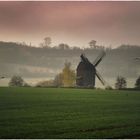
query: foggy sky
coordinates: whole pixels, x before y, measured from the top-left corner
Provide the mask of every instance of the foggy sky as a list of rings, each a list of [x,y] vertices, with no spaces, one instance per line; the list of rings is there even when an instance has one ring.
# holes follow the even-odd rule
[[[52,38],[53,46],[63,42],[73,46],[78,46],[82,47],[87,46],[89,41],[93,39],[97,40],[97,44],[102,45],[116,47],[122,44],[135,44],[140,45],[140,1],[134,2],[130,1],[126,2],[99,2],[95,1],[91,2],[65,2],[61,1],[57,2],[15,2],[4,2],[0,1],[0,40],[7,41],[12,41],[23,42],[23,41],[37,45],[42,41],[45,36],[49,36]]]

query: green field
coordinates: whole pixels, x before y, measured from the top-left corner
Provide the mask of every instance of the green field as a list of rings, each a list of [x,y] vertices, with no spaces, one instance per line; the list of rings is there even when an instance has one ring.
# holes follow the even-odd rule
[[[36,139],[43,138],[140,138],[140,91],[121,91],[109,90],[111,91],[104,90],[82,89],[75,89],[53,88],[10,88],[0,88],[0,138],[38,138]]]

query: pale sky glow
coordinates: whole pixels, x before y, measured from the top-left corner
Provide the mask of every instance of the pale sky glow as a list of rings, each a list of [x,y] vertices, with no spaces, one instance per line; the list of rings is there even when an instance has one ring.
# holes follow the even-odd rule
[[[57,2],[32,2],[24,2],[26,1],[20,2],[4,2],[0,1],[0,40],[7,41],[11,41],[22,42],[24,41],[28,43],[30,42],[35,45],[37,45],[42,41],[45,36],[50,36],[52,39],[53,45],[57,45],[60,43],[67,43],[72,46],[80,46],[78,47],[88,46],[88,42],[93,39],[97,40],[97,44],[102,45],[116,47],[121,44],[135,44],[140,45],[140,38],[139,40],[140,32],[140,1],[134,2],[130,1],[124,2],[99,2],[95,1],[89,2],[73,2],[75,1],[65,2],[61,1]]]

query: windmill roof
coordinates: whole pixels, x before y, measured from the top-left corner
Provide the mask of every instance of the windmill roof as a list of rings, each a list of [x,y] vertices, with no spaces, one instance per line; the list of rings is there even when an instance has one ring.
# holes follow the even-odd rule
[[[77,69],[88,69],[86,70],[91,69],[93,69],[91,70],[95,69],[94,65],[89,62],[87,62],[81,61],[78,66]]]

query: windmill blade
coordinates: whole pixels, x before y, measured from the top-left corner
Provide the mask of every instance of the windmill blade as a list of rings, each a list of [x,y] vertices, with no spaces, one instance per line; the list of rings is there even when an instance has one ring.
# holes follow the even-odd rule
[[[106,82],[105,81],[96,69],[96,75],[97,77],[104,86]]]
[[[96,67],[101,61],[105,55],[105,54],[104,50],[95,60],[93,63],[94,66]]]

